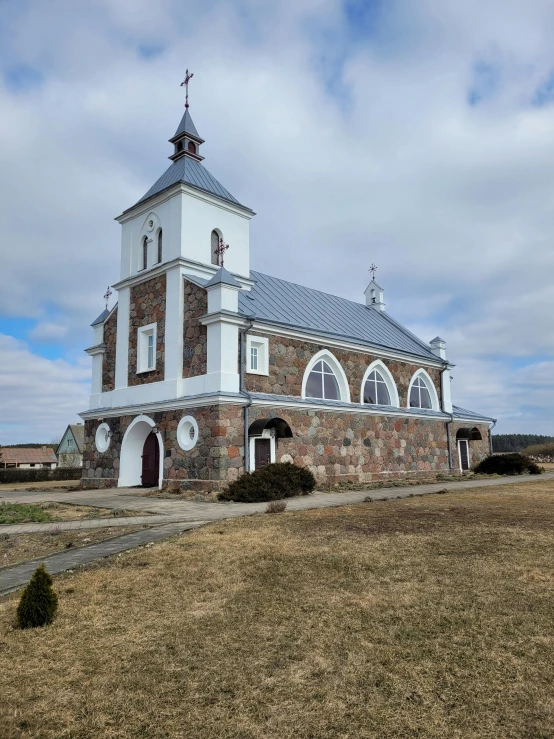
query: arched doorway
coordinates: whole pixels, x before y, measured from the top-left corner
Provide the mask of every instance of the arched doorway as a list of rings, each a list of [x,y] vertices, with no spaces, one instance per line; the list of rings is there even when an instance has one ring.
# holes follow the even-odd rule
[[[132,420],[123,438],[120,459],[120,469],[118,483],[118,487],[128,487],[146,485],[161,487],[163,478],[163,445],[161,435],[157,430],[155,422],[147,416],[141,415]]]
[[[261,418],[254,421],[249,428],[249,438],[250,470],[253,471],[258,468],[276,462],[276,446],[279,439],[288,438],[293,438],[293,433],[288,423],[282,419],[278,418]]]
[[[459,463],[460,469],[463,471],[468,471],[471,465],[470,448],[470,441],[479,441],[483,439],[478,427],[472,428],[461,428],[457,431],[456,440],[458,449]]]

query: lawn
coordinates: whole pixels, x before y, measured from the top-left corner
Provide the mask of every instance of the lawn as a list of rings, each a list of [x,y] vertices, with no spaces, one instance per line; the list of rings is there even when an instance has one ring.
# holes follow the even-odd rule
[[[212,524],[182,537],[107,560],[88,570],[54,579],[60,602],[58,621],[45,629],[21,631],[12,628],[17,596],[0,599],[0,736],[4,739],[119,738],[270,739],[416,739],[552,739],[554,726],[554,481],[540,481],[518,485],[277,515],[260,515]]]
[[[49,502],[31,504],[0,502],[0,525],[36,522],[54,522],[113,517],[122,517],[142,515],[149,515],[146,513],[116,509],[102,508],[83,505],[75,505],[67,503]]]

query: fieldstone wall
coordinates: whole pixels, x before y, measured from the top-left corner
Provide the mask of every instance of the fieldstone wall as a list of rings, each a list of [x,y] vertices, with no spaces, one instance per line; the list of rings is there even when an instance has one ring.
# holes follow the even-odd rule
[[[162,274],[151,279],[131,287],[130,296],[129,356],[128,385],[131,386],[160,381],[164,380],[165,340],[166,288],[166,275]],[[157,323],[156,362],[156,369],[147,372],[137,373],[137,336],[138,328],[152,323]]]
[[[448,447],[445,421],[365,415],[349,412],[309,411],[250,407],[250,419],[277,417],[284,419],[291,428],[294,438],[277,440],[276,461],[289,461],[312,470],[320,483],[331,485],[342,482],[364,483],[382,480],[433,479],[437,473],[449,474]],[[148,414],[158,427],[164,440],[164,472],[163,487],[168,490],[215,493],[243,473],[243,408],[239,406],[201,406],[194,408]],[[99,421],[86,421],[85,426],[85,447],[82,486],[87,487],[109,487],[117,485],[122,438],[134,415],[107,420],[113,433],[109,449],[103,454],[96,450],[94,440]],[[178,445],[176,435],[178,423],[184,415],[192,415],[199,425],[199,439],[193,450],[183,451]],[[488,425],[473,423],[480,429],[483,441],[470,442],[471,466],[489,454]],[[455,438],[458,428],[470,425],[462,422],[451,424],[451,431],[454,474],[459,473],[459,460]]]
[[[481,433],[482,441],[469,440],[470,465],[472,468],[480,461],[490,455],[490,450],[489,427],[485,424],[477,424],[467,421],[465,422],[455,422],[450,425],[450,429],[452,444],[453,465],[456,470],[460,472],[460,462],[456,437],[457,433],[460,428],[478,428]]]
[[[302,383],[305,370],[312,357],[321,350],[330,348],[323,343],[315,343],[289,338],[267,335],[269,343],[269,376],[257,375],[245,373],[245,383],[247,391],[301,397]],[[408,407],[408,387],[413,374],[424,366],[411,363],[381,358],[367,353],[331,349],[332,353],[340,363],[348,380],[352,402],[359,402],[361,398],[361,384],[367,367],[378,358],[388,367],[396,383],[401,406]],[[440,402],[441,394],[440,370],[432,367],[424,367],[433,380]],[[265,334],[255,332],[249,332],[252,336]]]
[[[105,353],[103,357],[102,372],[102,392],[107,392],[112,391],[115,387],[115,369],[116,349],[117,327],[117,307],[104,323],[103,340],[106,346]]]
[[[183,358],[183,377],[186,378],[206,374],[207,370],[207,327],[200,324],[198,320],[201,316],[207,313],[207,294],[205,290],[190,282],[185,280],[184,289]]]

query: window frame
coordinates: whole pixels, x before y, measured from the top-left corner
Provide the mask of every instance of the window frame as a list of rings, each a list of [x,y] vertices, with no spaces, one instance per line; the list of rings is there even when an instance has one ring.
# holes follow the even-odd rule
[[[137,366],[136,373],[139,374],[156,370],[157,360],[156,356],[157,352],[157,323],[153,323],[137,328]],[[149,337],[152,336],[153,348],[153,363],[150,367],[149,358]]]
[[[323,403],[343,402],[350,403],[350,391],[345,372],[340,363],[330,351],[326,350],[321,350],[314,355],[308,363],[304,372],[302,384],[302,398],[310,400],[319,400]],[[339,388],[339,400],[334,400],[321,398],[317,399],[306,396],[306,388],[309,376],[317,363],[322,360],[325,361],[329,366],[333,372]]]
[[[246,351],[246,373],[251,374],[269,376],[269,341],[267,337],[247,334]],[[251,360],[253,347],[258,350],[257,357],[257,368],[253,369]]]
[[[380,360],[375,360],[367,367],[362,380],[360,392],[360,404],[366,407],[384,407],[377,404],[372,404],[364,403],[364,392],[365,386],[370,374],[374,371],[379,372],[383,378],[387,387],[392,407],[400,408],[400,402],[398,390],[396,383],[388,367]]]
[[[139,271],[143,271],[148,269],[148,242],[149,240],[147,235],[144,235],[141,241],[141,246],[139,266]]]
[[[436,388],[432,379],[425,369],[420,368],[413,374],[408,387],[406,408],[413,410],[429,410],[440,411],[440,404]],[[431,408],[427,409],[420,406],[410,406],[410,397],[413,386],[418,377],[422,379],[429,393],[431,402]]]

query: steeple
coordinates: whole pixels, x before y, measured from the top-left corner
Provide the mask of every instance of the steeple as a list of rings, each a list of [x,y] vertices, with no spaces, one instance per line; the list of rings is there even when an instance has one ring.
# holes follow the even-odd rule
[[[187,107],[175,134],[169,141],[174,144],[175,149],[173,154],[169,157],[173,162],[184,156],[189,157],[197,161],[201,161],[205,158],[199,154],[199,147],[204,141],[199,135],[191,117],[188,107]]]

